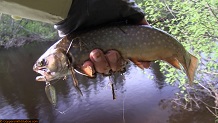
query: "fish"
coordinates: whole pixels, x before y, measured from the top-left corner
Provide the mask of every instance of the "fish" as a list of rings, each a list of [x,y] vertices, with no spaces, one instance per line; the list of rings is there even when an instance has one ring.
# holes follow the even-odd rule
[[[48,99],[53,106],[56,106],[57,100],[56,92],[54,86],[51,85],[50,82],[46,82],[45,91],[46,94]]]
[[[178,40],[168,33],[157,28],[145,25],[117,25],[113,26],[107,26],[89,30],[71,34],[61,39],[51,46],[36,62],[33,67],[33,70],[42,75],[36,77],[36,81],[45,81],[45,77],[49,81],[53,80],[58,79],[67,75],[72,74],[72,69],[79,72],[84,75],[88,75],[83,71],[81,69],[83,62],[89,59],[89,53],[94,49],[102,49],[103,51],[114,50],[118,51],[124,59],[128,59],[137,65],[138,62],[152,62],[157,60],[161,60],[180,70],[184,70],[190,84],[192,84],[194,80],[195,73],[197,69],[198,65],[198,58],[188,52]]]

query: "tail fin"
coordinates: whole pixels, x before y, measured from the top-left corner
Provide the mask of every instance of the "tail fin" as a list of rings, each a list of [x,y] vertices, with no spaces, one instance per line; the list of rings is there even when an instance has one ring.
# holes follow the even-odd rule
[[[181,69],[185,70],[185,72],[189,80],[189,84],[192,85],[194,80],[195,72],[198,66],[198,59],[194,56],[187,52],[186,56],[186,57],[184,55],[183,57],[183,61],[181,58],[179,62],[178,59],[174,58],[168,58],[163,60],[165,61],[174,67],[178,69],[179,69],[183,68]],[[189,57],[188,58],[187,56],[190,56],[190,60],[189,58],[188,60]]]
[[[192,85],[194,80],[195,73],[198,66],[198,59],[194,56],[190,54],[190,58],[191,56],[189,64],[187,67],[188,68],[185,68],[186,73],[188,77],[190,85]]]

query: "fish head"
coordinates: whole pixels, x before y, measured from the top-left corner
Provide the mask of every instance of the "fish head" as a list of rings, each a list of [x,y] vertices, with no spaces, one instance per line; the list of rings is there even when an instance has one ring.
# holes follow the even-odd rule
[[[33,67],[33,70],[38,73],[42,75],[41,76],[37,76],[36,79],[36,81],[49,81],[53,80],[58,79],[67,75],[68,75],[69,71],[69,60],[70,60],[65,51],[61,49],[56,49],[50,48],[37,60]]]

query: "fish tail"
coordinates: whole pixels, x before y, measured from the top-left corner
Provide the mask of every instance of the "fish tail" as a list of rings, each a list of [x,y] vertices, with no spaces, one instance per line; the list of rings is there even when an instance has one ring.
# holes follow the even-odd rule
[[[198,59],[194,56],[192,54],[188,53],[190,56],[190,60],[189,64],[187,64],[186,68],[185,66],[185,71],[187,75],[189,80],[189,84],[192,85],[194,80],[195,73],[197,69],[198,65]]]

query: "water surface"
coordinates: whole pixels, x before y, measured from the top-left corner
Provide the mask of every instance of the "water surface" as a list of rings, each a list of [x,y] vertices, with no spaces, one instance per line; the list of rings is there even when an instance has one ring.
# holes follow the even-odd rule
[[[51,83],[55,87],[58,99],[57,107],[55,108],[51,105],[46,96],[44,90],[45,86],[45,82],[35,82],[36,73],[31,70],[34,63],[38,58],[53,43],[38,43],[36,44],[30,44],[20,48],[0,49],[0,119],[39,119],[40,123],[121,123],[200,123],[213,123],[214,119],[210,113],[204,108],[188,112],[179,107],[174,105],[170,100],[175,96],[174,93],[178,91],[176,87],[168,86],[164,81],[164,75],[162,75],[157,64],[153,64],[151,68],[143,71],[130,64],[127,68],[127,72],[122,76],[116,76],[115,83],[116,100],[112,100],[112,95],[109,78],[100,75],[95,79],[89,79],[81,75],[77,75],[80,85],[79,84],[84,96],[80,96],[73,87],[71,78],[69,77],[65,80],[58,80]]]

